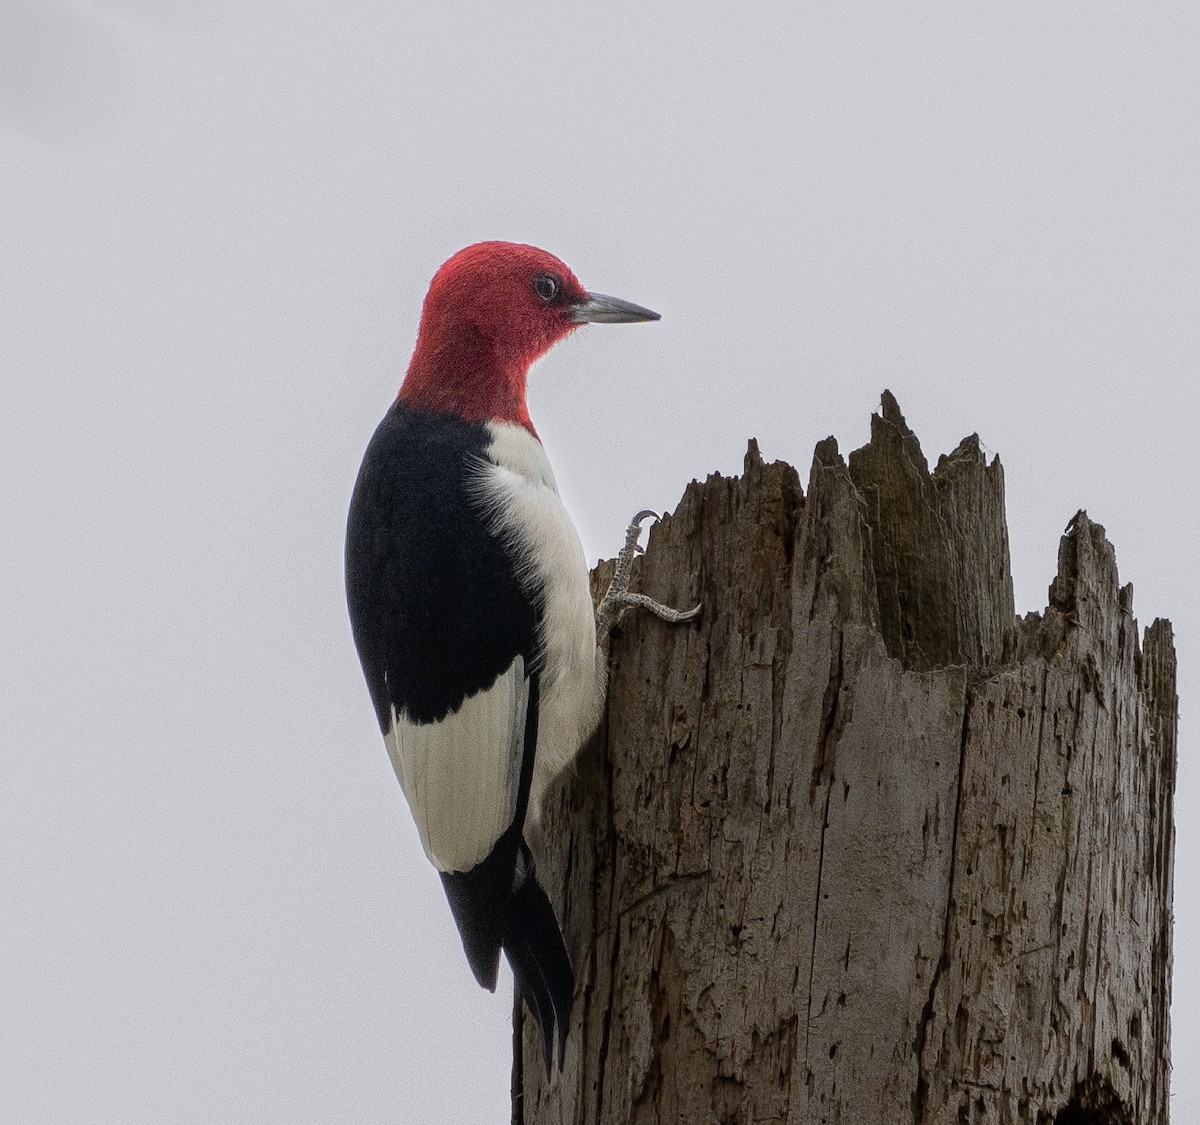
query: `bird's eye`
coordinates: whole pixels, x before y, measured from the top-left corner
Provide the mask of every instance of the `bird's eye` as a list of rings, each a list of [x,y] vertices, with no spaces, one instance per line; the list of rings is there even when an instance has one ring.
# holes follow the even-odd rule
[[[538,298],[548,304],[554,302],[561,290],[561,282],[556,276],[548,275],[540,275],[533,280],[533,289]]]

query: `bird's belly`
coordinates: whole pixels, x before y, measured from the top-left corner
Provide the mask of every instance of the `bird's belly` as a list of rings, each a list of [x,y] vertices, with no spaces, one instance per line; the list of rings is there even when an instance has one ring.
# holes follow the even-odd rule
[[[545,657],[541,683],[538,738],[529,808],[535,821],[540,814],[541,800],[550,782],[567,767],[598,725],[604,696],[604,667],[596,645],[593,610],[585,569],[584,579],[574,591],[570,606],[562,604],[554,614],[547,613],[544,631]],[[562,591],[564,604],[569,591]],[[568,620],[574,628],[563,627]]]
[[[567,766],[598,724],[603,697],[603,667],[598,657],[587,564],[579,536],[559,496],[553,475],[540,442],[522,427],[493,422],[488,426],[493,438],[488,450],[489,464],[481,479],[480,496],[497,532],[511,545],[521,581],[541,602],[538,669],[540,676],[539,732],[529,810],[537,818],[542,794],[551,780]]]

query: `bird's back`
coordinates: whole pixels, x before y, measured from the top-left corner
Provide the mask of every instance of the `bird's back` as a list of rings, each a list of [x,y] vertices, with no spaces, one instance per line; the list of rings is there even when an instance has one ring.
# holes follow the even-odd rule
[[[351,501],[346,544],[346,585],[353,632],[382,731],[388,733],[393,708],[420,723],[438,720],[460,707],[464,699],[490,686],[518,655],[528,664],[533,660],[537,630],[537,608],[520,586],[509,551],[478,513],[472,485],[490,439],[485,427],[446,416],[415,411],[398,402],[381,421],[364,457]]]

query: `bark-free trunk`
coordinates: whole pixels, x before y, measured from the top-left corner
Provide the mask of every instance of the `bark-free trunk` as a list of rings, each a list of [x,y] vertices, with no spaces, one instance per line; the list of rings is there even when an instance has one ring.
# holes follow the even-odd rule
[[[640,570],[641,590],[674,605],[705,604],[699,626],[676,627],[630,612],[613,640],[606,726],[549,798],[542,877],[561,913],[579,980],[563,1073],[546,1080],[533,1022],[517,1008],[513,1120],[522,1124],[705,1123],[1167,1123],[1176,701],[1171,625],[1156,620],[1141,641],[1103,529],[1077,514],[1062,540],[1048,609],[1019,621],[1014,614],[999,462],[989,463],[970,437],[932,472],[888,393],[868,445],[843,461],[832,438],[817,446],[807,497],[790,465],[764,464],[752,442],[743,477],[692,484],[675,513],[656,527]]]

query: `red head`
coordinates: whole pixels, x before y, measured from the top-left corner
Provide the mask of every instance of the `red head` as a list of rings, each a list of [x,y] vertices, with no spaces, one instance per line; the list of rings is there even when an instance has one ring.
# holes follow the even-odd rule
[[[483,242],[468,247],[451,257],[435,274],[424,304],[417,343],[399,398],[417,409],[453,414],[471,422],[498,420],[520,424],[533,431],[526,404],[526,378],[530,364],[585,322],[655,320],[659,315],[625,301],[588,293],[568,267],[555,256],[531,246],[501,242]]]

